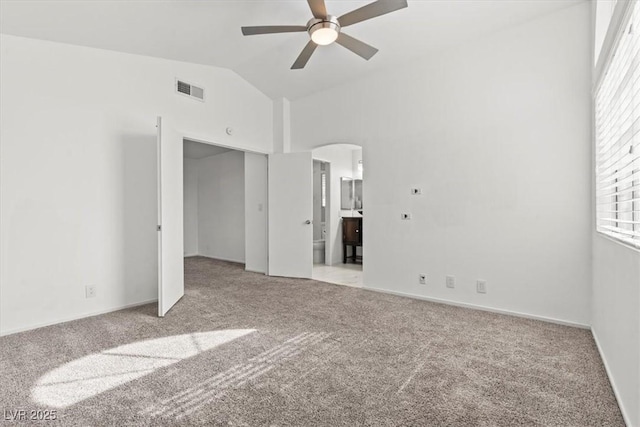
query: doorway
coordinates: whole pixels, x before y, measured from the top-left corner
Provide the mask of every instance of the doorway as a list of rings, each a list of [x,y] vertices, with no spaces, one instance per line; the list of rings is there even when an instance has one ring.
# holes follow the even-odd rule
[[[184,180],[183,204],[184,214],[184,258],[197,256],[242,264],[246,270],[266,274],[267,245],[266,238],[266,156],[193,140],[185,140],[183,144]]]
[[[314,238],[312,244],[314,255],[314,261],[312,277],[314,280],[350,286],[362,287],[364,262],[363,251],[364,240],[363,231],[364,212],[366,201],[364,193],[362,147],[350,144],[334,144],[314,149],[312,153],[314,161]],[[321,243],[317,240],[323,240],[324,248],[324,260],[319,257]],[[343,226],[347,232],[343,234]]]
[[[186,140],[183,147],[184,175],[184,257],[200,256],[219,260],[245,264],[245,185],[244,181],[245,169],[243,152],[224,147]]]

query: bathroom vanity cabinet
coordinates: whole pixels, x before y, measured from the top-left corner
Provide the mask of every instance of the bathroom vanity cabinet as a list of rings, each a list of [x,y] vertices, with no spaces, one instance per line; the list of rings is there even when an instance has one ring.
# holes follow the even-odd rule
[[[343,263],[347,263],[347,260],[351,260],[355,263],[358,262],[362,263],[362,256],[357,256],[357,247],[362,245],[362,217],[342,217],[342,227],[343,257]],[[347,251],[347,247],[351,247],[352,255],[348,256]]]

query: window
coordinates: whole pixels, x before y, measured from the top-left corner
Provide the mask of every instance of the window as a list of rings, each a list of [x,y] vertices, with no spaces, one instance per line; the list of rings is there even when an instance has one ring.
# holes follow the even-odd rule
[[[327,194],[326,187],[326,173],[322,173],[321,176],[321,207],[326,207],[326,192]]]
[[[640,13],[635,1],[630,10],[630,20],[621,27],[619,37],[608,65],[595,94],[595,145],[596,203],[596,225],[599,232],[640,249],[640,46]]]
[[[321,176],[321,222],[325,223],[326,219],[327,194],[327,173],[322,171]],[[325,171],[326,164],[322,162],[321,166],[321,170]]]

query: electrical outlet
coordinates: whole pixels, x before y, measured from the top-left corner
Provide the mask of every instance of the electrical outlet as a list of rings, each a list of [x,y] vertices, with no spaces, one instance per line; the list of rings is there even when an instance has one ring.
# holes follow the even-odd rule
[[[409,213],[402,213],[401,215],[401,219],[404,220],[410,220],[411,218],[411,214]]]
[[[453,276],[448,275],[447,277],[446,275],[446,287],[451,288],[455,288],[455,277]]]
[[[426,275],[424,274],[419,274],[419,283],[422,284],[426,284],[427,280]]]
[[[477,293],[485,293],[487,292],[486,285],[486,281],[484,280],[477,280]]]
[[[422,190],[419,188],[411,188],[411,194],[414,195],[420,195],[422,194]]]
[[[86,298],[94,298],[96,295],[96,287],[92,285],[89,285],[85,287],[85,292]]]

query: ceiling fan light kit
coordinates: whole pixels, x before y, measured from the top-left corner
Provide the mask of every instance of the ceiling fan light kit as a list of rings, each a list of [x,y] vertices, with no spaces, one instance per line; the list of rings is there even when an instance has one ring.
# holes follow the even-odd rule
[[[368,61],[379,50],[342,32],[341,28],[351,25],[407,7],[407,0],[379,0],[347,13],[339,17],[332,16],[327,13],[324,0],[307,0],[313,15],[312,19],[308,21],[307,26],[262,26],[242,27],[242,33],[246,36],[252,35],[295,32],[307,32],[311,38],[290,69],[299,69],[304,68],[317,46],[331,45],[334,41]]]
[[[307,25],[307,29],[312,41],[318,45],[328,45],[337,40],[340,31],[339,18],[329,15],[324,19],[320,19],[314,18],[309,21]]]

